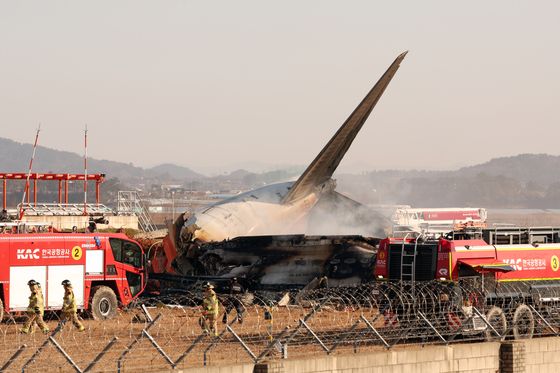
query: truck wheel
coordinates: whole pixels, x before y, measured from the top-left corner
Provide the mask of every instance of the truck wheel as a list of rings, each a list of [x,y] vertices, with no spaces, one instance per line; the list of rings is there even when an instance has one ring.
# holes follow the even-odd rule
[[[102,320],[111,319],[116,316],[118,304],[116,295],[112,289],[106,286],[98,286],[92,289],[93,293],[90,304],[91,310],[92,315],[95,320]]]
[[[2,299],[0,299],[0,322],[2,322],[4,317],[4,305]]]
[[[493,306],[486,315],[486,319],[488,322],[493,327],[495,331],[499,333],[503,338],[507,330],[507,320],[505,315],[503,311],[500,307]],[[497,338],[501,338],[488,326],[485,331],[487,341],[494,340]]]
[[[534,317],[532,313],[530,308],[524,304],[520,304],[516,309],[513,316],[513,334],[516,339],[522,339],[524,338],[529,339],[533,337],[535,325]]]

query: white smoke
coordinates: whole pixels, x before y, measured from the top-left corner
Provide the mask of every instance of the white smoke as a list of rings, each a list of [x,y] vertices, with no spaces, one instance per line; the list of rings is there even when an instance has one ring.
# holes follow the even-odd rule
[[[352,200],[338,193],[336,193],[326,196],[324,196],[312,210],[308,218],[308,225],[305,233],[309,235],[357,235],[382,238],[386,236],[391,224],[388,220],[379,213],[368,207]]]

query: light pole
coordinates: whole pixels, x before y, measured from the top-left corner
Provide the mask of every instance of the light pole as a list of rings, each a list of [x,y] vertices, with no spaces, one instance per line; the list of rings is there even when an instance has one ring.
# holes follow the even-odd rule
[[[173,191],[171,192],[172,202],[172,221],[175,222],[175,215],[174,200],[174,196],[175,192]]]

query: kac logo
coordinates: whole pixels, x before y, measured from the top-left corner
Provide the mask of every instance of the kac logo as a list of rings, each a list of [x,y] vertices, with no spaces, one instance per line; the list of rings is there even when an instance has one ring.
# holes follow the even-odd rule
[[[30,259],[38,259],[40,258],[38,252],[39,254],[40,249],[17,249],[16,253],[17,257],[18,260],[23,259],[21,260]]]
[[[523,263],[522,259],[504,259],[503,262],[510,265],[514,270],[519,271],[523,270]]]

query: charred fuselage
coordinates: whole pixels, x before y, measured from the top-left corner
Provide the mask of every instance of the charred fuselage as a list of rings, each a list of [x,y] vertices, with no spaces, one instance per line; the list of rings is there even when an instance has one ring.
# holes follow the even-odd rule
[[[352,221],[362,220],[365,215],[365,208],[347,208],[356,202],[335,193],[336,181],[331,178],[369,116],[398,70],[407,53],[403,52],[398,56],[319,153],[295,182],[286,182],[267,185],[235,196],[212,205],[189,216],[179,230],[180,244],[175,246],[180,256],[192,256],[189,252],[193,244],[219,242],[237,237],[269,235],[304,234],[371,234],[360,230]],[[337,205],[335,219],[325,219],[325,215],[333,215],[333,209],[322,202],[328,200]],[[369,230],[375,225],[373,221],[369,221]],[[333,223],[337,221],[345,223],[341,226]]]
[[[177,258],[179,267],[191,269],[187,275],[200,276],[239,277],[256,288],[272,288],[303,287],[315,278],[327,277],[329,286],[338,286],[359,284],[372,278],[377,243],[380,239],[357,236],[325,236],[281,235],[279,236],[258,236],[240,237],[220,242],[202,244],[190,258]]]
[[[372,277],[377,239],[369,239],[362,236],[383,236],[384,220],[380,215],[335,191],[336,183],[332,176],[359,132],[396,73],[407,52],[399,55],[295,182],[286,182],[268,185],[237,195],[177,220],[170,232],[170,237],[175,238],[169,256],[173,272],[183,276],[195,276],[241,277],[259,287],[288,287],[305,286],[315,278],[327,276],[330,286],[358,284]],[[358,236],[332,236],[332,234],[350,234]]]

